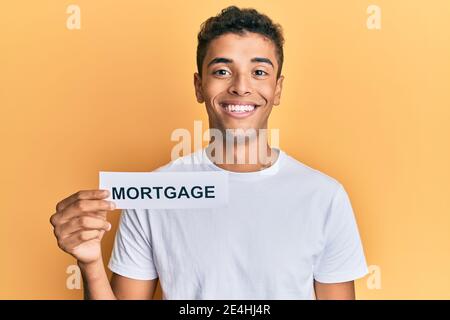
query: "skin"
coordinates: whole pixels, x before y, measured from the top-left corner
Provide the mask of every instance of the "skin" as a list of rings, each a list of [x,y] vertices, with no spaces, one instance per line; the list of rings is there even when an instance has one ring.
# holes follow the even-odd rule
[[[258,34],[248,32],[243,35],[229,34],[222,35],[211,42],[202,66],[202,74],[194,73],[194,84],[197,101],[205,104],[209,119],[209,127],[221,130],[242,128],[267,129],[268,120],[273,107],[279,105],[284,77],[277,78],[278,65],[274,43]],[[60,201],[56,206],[56,212],[49,218],[59,247],[77,259],[83,277],[85,299],[152,299],[159,279],[149,280],[135,280],[113,273],[111,281],[108,280],[102,256],[101,243],[104,233],[109,231],[111,226],[107,221],[107,212],[114,210],[113,204],[105,200],[108,196],[108,190],[85,190],[79,191]],[[326,284],[314,281],[316,299],[355,299],[354,282]],[[236,119],[226,114],[219,103],[228,99],[253,102],[259,106],[252,116],[243,119]],[[270,160],[269,165],[275,161],[278,155],[266,144],[268,159],[263,159],[255,164],[216,164],[226,170],[240,172],[250,172],[259,170],[267,166],[266,160]],[[255,141],[248,141],[244,147],[247,152]],[[215,58],[226,58],[219,61]],[[253,58],[264,58],[257,61]]]

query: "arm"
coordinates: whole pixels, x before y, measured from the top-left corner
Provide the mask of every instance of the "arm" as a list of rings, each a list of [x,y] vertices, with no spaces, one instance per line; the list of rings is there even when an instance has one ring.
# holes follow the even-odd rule
[[[127,299],[142,300],[152,300],[158,283],[158,278],[150,280],[138,280],[132,279],[113,273],[111,280],[111,285],[114,292],[117,298],[123,300]]]
[[[157,284],[158,279],[148,280],[137,280],[129,278],[113,273],[110,284],[102,260],[97,262],[89,264],[78,263],[83,277],[84,297],[85,300],[93,300],[97,299],[108,300],[113,300],[117,299],[124,300],[130,299],[137,300],[152,300]]]
[[[314,287],[317,300],[355,300],[355,296],[354,281],[351,281],[339,283],[321,283],[315,280],[314,281]]]
[[[355,300],[354,280],[362,277],[367,274],[367,268],[364,253],[352,207],[349,198],[342,185],[340,185],[331,203],[325,223],[324,247],[314,265],[314,287],[317,299],[348,300]]]

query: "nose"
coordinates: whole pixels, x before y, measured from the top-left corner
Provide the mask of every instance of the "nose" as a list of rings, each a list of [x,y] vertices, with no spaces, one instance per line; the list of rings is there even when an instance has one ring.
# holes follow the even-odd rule
[[[244,96],[252,93],[251,84],[248,78],[243,75],[239,75],[235,77],[234,78],[229,88],[229,93],[235,95]]]

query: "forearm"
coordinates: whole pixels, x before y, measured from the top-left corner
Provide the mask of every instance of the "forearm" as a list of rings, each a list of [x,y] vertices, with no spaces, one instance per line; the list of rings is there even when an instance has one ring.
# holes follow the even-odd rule
[[[84,295],[84,300],[115,300],[117,299],[113,291],[106,273],[102,258],[98,262],[94,262],[86,265],[82,263],[78,262],[83,279]]]

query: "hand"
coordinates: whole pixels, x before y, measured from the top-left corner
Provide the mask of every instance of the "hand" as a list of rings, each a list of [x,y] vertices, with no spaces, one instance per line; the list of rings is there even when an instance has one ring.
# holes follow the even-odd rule
[[[56,206],[56,212],[51,216],[50,221],[54,228],[54,232],[59,248],[75,257],[79,263],[88,264],[102,260],[101,247],[101,241],[105,232],[111,230],[111,225],[106,219],[107,210],[115,210],[115,203],[103,199],[109,196],[108,190],[84,190],[76,193],[60,201]]]

